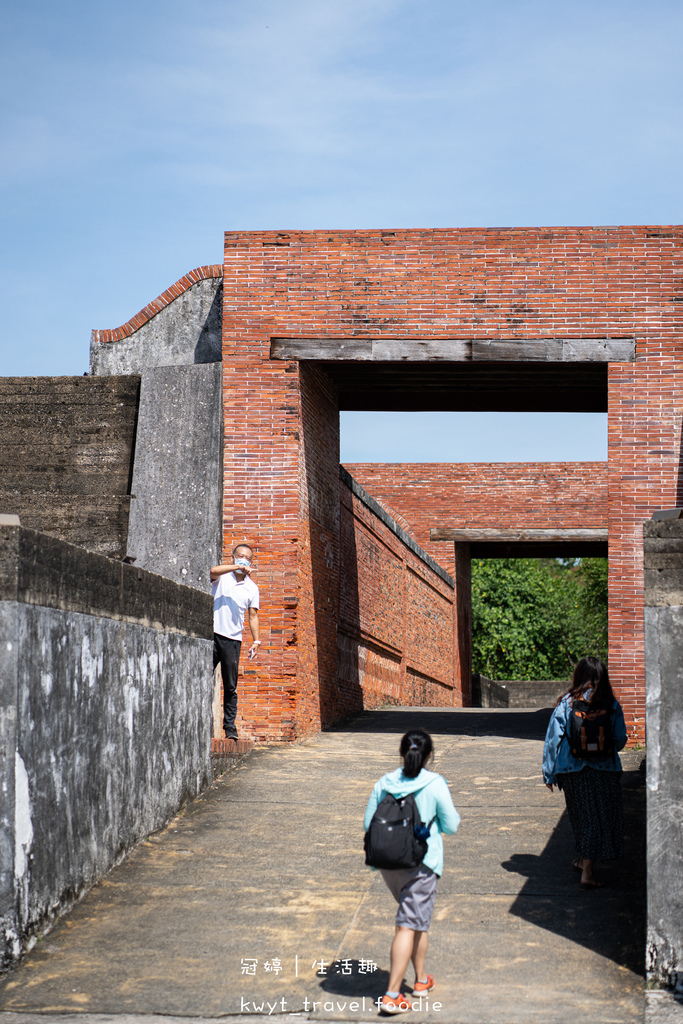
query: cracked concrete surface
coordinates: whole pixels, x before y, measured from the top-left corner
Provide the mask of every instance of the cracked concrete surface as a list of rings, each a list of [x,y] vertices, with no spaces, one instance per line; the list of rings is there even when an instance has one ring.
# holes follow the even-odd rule
[[[438,988],[410,1017],[453,1024],[630,1024],[643,1020],[644,878],[644,795],[637,751],[626,754],[627,857],[623,863],[600,866],[604,890],[582,894],[570,863],[575,852],[562,796],[544,788],[539,768],[547,711],[400,709],[366,712],[346,727],[295,745],[257,749],[165,828],[137,848],[66,916],[0,984],[0,1024],[33,1024],[54,1018],[65,1024],[159,1024],[191,1016],[196,1022],[269,1019],[374,1020],[378,1013],[372,1001],[384,991],[395,907],[379,875],[364,867],[361,818],[373,782],[396,765],[400,735],[417,723],[433,733],[437,755],[434,768],[446,776],[463,822],[456,836],[445,838],[445,870],[438,889],[427,963]]]

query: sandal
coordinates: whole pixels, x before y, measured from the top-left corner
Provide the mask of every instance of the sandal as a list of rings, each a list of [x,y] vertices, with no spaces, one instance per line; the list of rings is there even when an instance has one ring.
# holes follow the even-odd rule
[[[580,883],[580,891],[590,891],[598,889],[603,888],[603,883],[594,879],[589,881]]]
[[[580,862],[584,859],[581,857],[577,857],[572,863],[572,868],[576,871],[581,873],[584,870]]]

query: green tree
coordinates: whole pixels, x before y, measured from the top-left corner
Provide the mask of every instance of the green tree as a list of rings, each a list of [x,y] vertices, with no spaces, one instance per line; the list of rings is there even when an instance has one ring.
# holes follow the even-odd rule
[[[583,655],[592,654],[607,659],[607,559],[566,560],[546,559],[488,559],[472,561],[473,670],[493,679],[569,679],[574,665]]]

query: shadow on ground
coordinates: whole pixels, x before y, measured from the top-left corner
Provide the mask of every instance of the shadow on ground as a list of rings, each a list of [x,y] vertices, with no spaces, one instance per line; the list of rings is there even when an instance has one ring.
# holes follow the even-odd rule
[[[527,878],[508,913],[600,954],[640,976],[644,975],[645,924],[646,907],[644,762],[636,750],[623,753],[625,771],[622,776],[625,829],[625,856],[623,862],[612,862],[596,866],[596,874],[604,883],[604,888],[594,892],[581,892],[570,866],[576,853],[568,815],[563,813],[541,854],[513,853],[501,865],[506,871]],[[552,709],[528,710],[400,708],[366,711],[340,726],[340,730],[356,733],[380,733],[401,735],[410,728],[419,727],[439,736],[490,737],[543,741]],[[337,982],[330,980],[330,991],[349,993],[342,976]]]
[[[548,708],[533,710],[495,710],[474,708],[449,710],[425,708],[403,708],[397,709],[384,709],[365,711],[335,727],[335,731],[346,731],[356,733],[395,733],[400,736],[411,728],[419,727],[437,735],[470,736],[476,737],[491,736],[506,738],[543,740],[552,710]]]
[[[557,899],[539,894],[547,891],[548,880],[560,873],[566,873],[571,860],[577,855],[566,810],[541,855],[514,854],[501,865],[508,871],[527,877],[527,881],[509,910],[511,914],[592,950],[643,977],[646,921],[645,809],[644,773],[637,769],[623,772],[622,780],[625,826],[625,856],[623,862],[608,862],[596,865],[596,875],[604,884],[604,889],[588,892],[579,892],[566,900],[558,914]]]
[[[330,965],[327,975],[320,980],[320,988],[324,992],[356,999],[364,996],[368,999],[376,998],[377,994],[386,990],[389,980],[389,972],[380,968],[370,971],[366,970],[366,962],[355,959],[348,959],[341,961],[336,961]]]

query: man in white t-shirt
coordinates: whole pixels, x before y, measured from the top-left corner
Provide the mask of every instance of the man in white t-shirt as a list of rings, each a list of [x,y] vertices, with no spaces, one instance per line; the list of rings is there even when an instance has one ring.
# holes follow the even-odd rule
[[[220,662],[224,694],[224,715],[223,724],[226,738],[237,739],[236,725],[238,668],[245,615],[248,611],[248,620],[253,642],[248,655],[250,660],[255,658],[261,644],[258,613],[259,605],[259,589],[250,577],[253,551],[249,545],[239,544],[233,550],[233,563],[211,567],[210,574],[214,604],[214,669]]]

